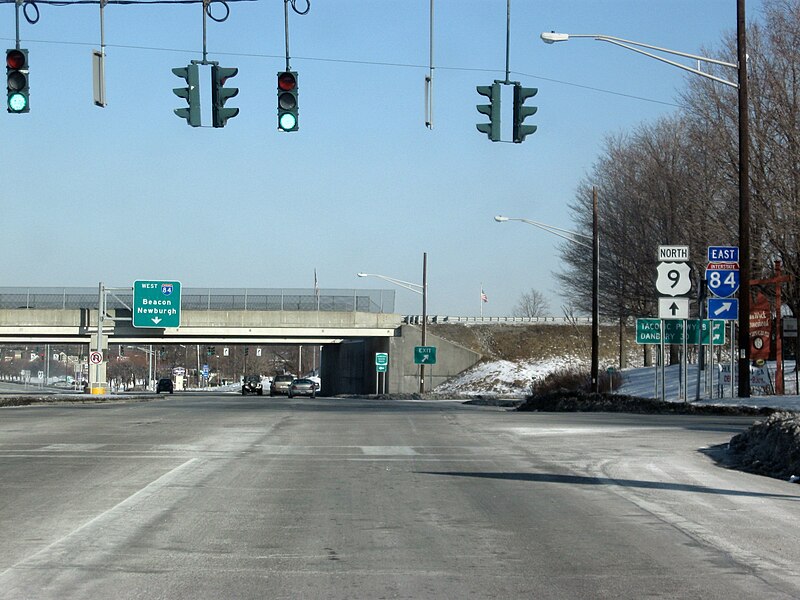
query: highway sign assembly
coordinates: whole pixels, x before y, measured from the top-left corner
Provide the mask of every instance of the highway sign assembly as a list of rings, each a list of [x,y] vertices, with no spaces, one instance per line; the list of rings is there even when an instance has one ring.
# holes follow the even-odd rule
[[[387,370],[389,357],[388,353],[375,353],[375,360],[376,372],[386,372]]]
[[[415,346],[414,359],[415,364],[436,364],[436,347],[430,346]]]
[[[133,286],[132,327],[155,328],[176,328],[180,326],[181,284],[175,281],[137,280]]]

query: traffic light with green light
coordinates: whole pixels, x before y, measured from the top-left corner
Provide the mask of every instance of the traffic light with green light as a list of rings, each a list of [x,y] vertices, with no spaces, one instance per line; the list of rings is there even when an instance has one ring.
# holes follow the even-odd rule
[[[525,107],[524,104],[527,99],[535,96],[538,92],[538,88],[528,88],[522,87],[519,83],[515,83],[514,88],[513,129],[512,134],[514,143],[522,143],[528,135],[533,133],[537,130],[537,126],[533,125],[524,125],[524,120],[538,111],[537,107]]]
[[[198,65],[191,64],[186,67],[177,68],[173,68],[172,72],[186,81],[186,87],[178,88],[173,88],[173,93],[177,96],[186,100],[189,106],[180,108],[174,110],[175,114],[182,118],[186,119],[187,123],[192,127],[199,127],[201,124],[201,115]]]
[[[213,127],[218,128],[224,127],[229,119],[239,115],[239,108],[225,107],[226,100],[236,96],[239,92],[239,88],[226,88],[225,85],[228,80],[234,78],[238,73],[238,68],[234,68],[220,67],[216,65],[212,65],[211,71],[212,83],[212,102],[213,108],[212,121]]]
[[[278,73],[278,130],[286,132],[296,131],[299,129],[298,118],[298,91],[297,72],[288,71]]]
[[[492,142],[500,141],[501,134],[500,130],[501,124],[501,96],[500,84],[496,82],[490,86],[477,86],[476,88],[478,93],[489,98],[489,104],[483,105],[477,105],[478,112],[489,117],[489,123],[476,124],[478,131],[486,134]]]
[[[213,356],[215,352],[215,348],[212,346],[207,346],[207,356]]]
[[[6,54],[7,76],[7,111],[10,113],[25,113],[29,112],[29,84],[28,77],[29,73],[28,60],[28,49],[7,49]]]

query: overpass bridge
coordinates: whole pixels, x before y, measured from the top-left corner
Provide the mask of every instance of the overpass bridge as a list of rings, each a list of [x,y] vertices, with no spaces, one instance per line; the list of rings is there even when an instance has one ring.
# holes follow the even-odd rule
[[[104,288],[102,283],[99,288],[0,288],[0,344],[34,344],[57,343],[84,344],[93,349],[99,348],[107,354],[108,344],[245,344],[322,345],[321,372],[325,394],[356,393],[374,393],[378,381],[374,361],[375,352],[389,353],[385,390],[390,393],[409,393],[419,390],[418,367],[413,363],[414,345],[420,345],[420,327],[403,322],[403,316],[394,313],[394,290],[319,289],[185,288],[181,291],[180,326],[171,328],[132,327],[131,314],[133,300],[131,288]],[[428,345],[437,345],[440,364],[427,370],[426,391],[479,361],[479,354],[437,338]],[[91,386],[95,393],[102,393],[105,386],[105,364],[90,369]],[[98,325],[101,321],[103,330],[98,336]]]

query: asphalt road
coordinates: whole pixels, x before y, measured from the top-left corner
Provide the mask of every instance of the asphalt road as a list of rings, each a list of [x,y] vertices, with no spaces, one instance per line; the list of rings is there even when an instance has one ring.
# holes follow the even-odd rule
[[[751,422],[746,419],[672,416],[519,413],[455,403],[185,395],[177,394],[154,401],[122,404],[51,406],[0,409],[0,599],[180,599],[583,598],[716,598],[800,598],[800,486],[718,467],[700,448],[725,442]]]

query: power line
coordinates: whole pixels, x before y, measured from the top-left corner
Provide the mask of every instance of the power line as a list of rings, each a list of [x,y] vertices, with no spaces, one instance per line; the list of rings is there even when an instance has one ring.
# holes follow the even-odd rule
[[[523,76],[529,78],[616,96],[678,108],[681,106],[675,103],[616,91],[517,71],[511,71],[516,76]],[[294,56],[294,60],[333,63],[399,68],[428,69],[428,65],[409,63],[330,58],[307,56]],[[192,53],[197,51],[188,49],[116,44],[106,44],[106,47],[113,48],[159,52]],[[215,52],[215,55],[248,58],[283,59],[283,55],[275,55],[259,53],[225,52]],[[498,73],[497,69],[466,67],[451,67],[438,65],[436,70],[464,72]],[[73,45],[91,47],[96,44],[82,42],[27,39],[26,42],[33,43],[60,45]],[[168,2],[192,2],[195,0],[168,0]],[[16,41],[12,38],[0,37],[3,41]],[[1,4],[7,0],[0,0]],[[255,0],[240,0],[244,1],[257,1]]]

